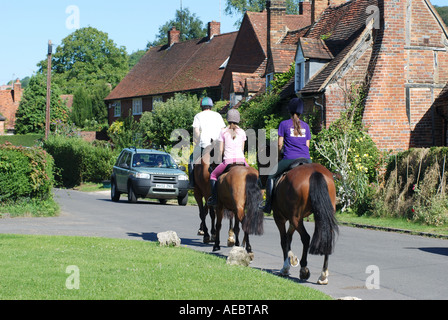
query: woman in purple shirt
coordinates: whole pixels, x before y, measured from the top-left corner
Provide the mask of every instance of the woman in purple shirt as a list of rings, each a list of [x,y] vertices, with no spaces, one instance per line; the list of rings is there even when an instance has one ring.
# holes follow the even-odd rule
[[[265,213],[270,213],[271,209],[271,197],[275,179],[285,172],[293,162],[300,159],[301,162],[306,163],[311,163],[309,149],[311,137],[311,133],[308,124],[301,120],[299,115],[303,114],[304,107],[303,100],[298,98],[293,98],[288,105],[288,109],[291,115],[291,118],[280,123],[278,131],[278,145],[279,155],[284,147],[283,159],[278,164],[277,168],[268,178],[266,188],[266,202],[263,208],[262,208]]]

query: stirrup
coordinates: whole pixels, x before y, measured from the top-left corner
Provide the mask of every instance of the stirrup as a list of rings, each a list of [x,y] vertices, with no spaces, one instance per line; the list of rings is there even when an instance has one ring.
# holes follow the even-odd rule
[[[215,199],[212,197],[210,197],[207,201],[207,205],[210,206],[215,207],[217,204],[217,199]]]

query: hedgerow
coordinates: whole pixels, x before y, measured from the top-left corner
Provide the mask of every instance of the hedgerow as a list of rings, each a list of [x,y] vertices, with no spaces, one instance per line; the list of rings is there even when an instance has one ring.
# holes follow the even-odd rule
[[[54,162],[52,157],[46,151],[39,147],[35,147],[31,148],[14,146],[9,143],[0,146],[0,202],[13,201],[17,201],[24,198],[30,198],[42,200],[46,200],[52,198],[52,190],[54,183]]]

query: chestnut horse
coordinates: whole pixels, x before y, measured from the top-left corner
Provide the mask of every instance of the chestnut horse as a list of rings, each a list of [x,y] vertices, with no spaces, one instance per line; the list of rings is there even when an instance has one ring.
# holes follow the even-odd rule
[[[215,225],[215,212],[214,208],[207,205],[207,200],[211,195],[210,176],[210,172],[211,156],[210,154],[213,149],[213,144],[204,149],[201,159],[201,163],[194,165],[194,196],[199,208],[199,214],[201,222],[198,233],[198,235],[203,235],[203,242],[208,243],[212,240],[216,232]],[[211,225],[211,231],[212,237],[210,237],[206,223],[206,216],[210,211]]]
[[[301,267],[300,274],[300,280],[309,280],[310,273],[307,267],[307,260],[308,248],[311,255],[324,255],[324,263],[322,272],[318,284],[328,284],[328,257],[333,252],[335,241],[335,236],[338,231],[338,226],[335,216],[336,190],[332,173],[322,165],[313,163],[314,164],[304,164],[294,168],[280,178],[276,187],[272,204],[275,222],[279,230],[284,258],[284,264],[281,275],[289,275],[290,266],[298,266],[297,257],[292,253],[291,248],[292,237],[295,230],[300,234],[303,247],[303,251],[300,263]],[[314,213],[315,227],[313,237],[310,244],[310,237],[304,226],[303,219]],[[284,226],[289,220],[289,230]]]
[[[246,251],[251,255],[252,249],[249,240],[249,234],[263,235],[263,220],[264,216],[263,212],[258,208],[262,198],[261,190],[258,184],[258,171],[251,167],[232,165],[228,172],[221,175],[218,180],[218,194],[216,230],[215,244],[212,251],[220,251],[220,232],[222,224],[222,220],[225,214],[231,212],[225,216],[231,218],[233,215],[235,219],[234,229],[235,241],[235,245],[239,246],[239,224],[242,223],[242,228],[244,232],[243,246],[245,245]]]

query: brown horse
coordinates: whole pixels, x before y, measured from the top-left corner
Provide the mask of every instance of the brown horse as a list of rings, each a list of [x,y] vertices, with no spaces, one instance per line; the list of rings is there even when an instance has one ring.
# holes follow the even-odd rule
[[[307,267],[307,260],[308,248],[311,255],[325,255],[322,273],[318,280],[318,284],[328,284],[328,257],[333,251],[335,239],[335,235],[338,231],[338,226],[335,217],[336,190],[332,174],[329,170],[319,164],[304,164],[291,170],[279,179],[273,199],[274,220],[279,230],[284,258],[284,264],[281,275],[289,275],[290,266],[298,266],[297,257],[292,253],[291,248],[292,237],[295,230],[300,234],[303,247],[303,251],[300,263],[301,267],[300,274],[300,280],[309,280],[310,273]],[[303,219],[314,213],[315,227],[313,237],[310,244],[310,237],[304,226]],[[287,232],[285,225],[288,220],[290,225]]]
[[[201,159],[200,163],[194,166],[194,196],[199,208],[199,214],[201,222],[198,233],[198,235],[203,235],[203,243],[209,243],[214,237],[216,232],[215,225],[215,212],[214,208],[207,205],[207,199],[211,196],[210,175],[211,156],[210,154],[213,149],[214,144],[204,149]],[[211,231],[212,237],[209,233],[206,224],[206,216],[210,211],[211,225]]]
[[[222,174],[218,180],[218,193],[217,216],[215,244],[212,251],[220,251],[220,232],[222,224],[222,220],[225,213],[232,213],[226,217],[235,217],[234,231],[235,237],[235,245],[239,246],[239,224],[242,223],[242,228],[245,234],[243,241],[243,245],[248,253],[252,253],[252,249],[250,245],[249,238],[250,234],[260,235],[263,234],[263,220],[264,216],[263,212],[258,208],[262,198],[261,190],[258,184],[258,172],[256,169],[242,165],[243,166],[232,166],[227,173]]]

